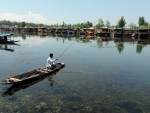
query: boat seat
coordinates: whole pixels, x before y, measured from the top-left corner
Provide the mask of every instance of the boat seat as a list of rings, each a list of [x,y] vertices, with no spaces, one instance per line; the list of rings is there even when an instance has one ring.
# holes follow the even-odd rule
[[[36,70],[37,72],[42,73],[48,73],[53,71],[54,70],[46,69],[41,69],[39,70],[40,69]]]
[[[36,75],[33,75],[27,78],[29,79],[40,75],[38,74],[34,74]]]
[[[15,78],[14,78],[9,78],[8,81],[11,82],[18,82],[22,80]]]

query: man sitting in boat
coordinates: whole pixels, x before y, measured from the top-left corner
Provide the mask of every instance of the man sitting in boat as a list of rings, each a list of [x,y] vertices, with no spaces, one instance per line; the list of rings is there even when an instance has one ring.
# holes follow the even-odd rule
[[[53,58],[53,54],[51,52],[47,60],[46,67],[51,68],[49,69],[54,69],[56,67],[55,62],[55,61],[59,59],[51,59]]]

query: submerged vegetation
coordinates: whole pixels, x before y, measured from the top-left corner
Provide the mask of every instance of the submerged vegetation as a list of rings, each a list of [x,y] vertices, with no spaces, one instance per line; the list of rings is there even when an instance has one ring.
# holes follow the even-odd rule
[[[111,41],[105,42],[99,39],[94,39],[90,40],[83,37],[74,38],[66,37],[54,37],[48,36],[44,38],[37,36],[32,37],[27,35],[20,35],[16,38],[23,38],[21,42],[20,41],[21,46],[15,46],[16,51],[13,53],[9,53],[4,51],[0,51],[3,54],[0,54],[1,57],[0,62],[4,66],[1,66],[0,77],[1,80],[9,76],[13,76],[16,74],[24,72],[31,71],[31,70],[45,65],[45,61],[46,55],[50,52],[52,48],[56,56],[66,48],[71,42],[76,41],[72,47],[68,50],[60,60],[66,63],[66,67],[56,74],[48,76],[48,77],[28,87],[23,86],[22,88],[18,89],[13,89],[14,93],[9,93],[9,95],[3,95],[4,92],[9,90],[10,86],[4,86],[0,85],[0,112],[5,113],[49,113],[49,112],[54,113],[100,113],[150,113],[150,99],[149,68],[149,64],[147,56],[149,56],[149,53],[142,54],[142,48],[149,50],[149,45],[146,46],[137,44],[137,43],[132,44],[131,42],[122,43],[118,43]],[[36,43],[34,39],[38,40],[37,45],[32,45],[31,47],[32,40]],[[106,50],[104,48],[102,49],[103,46],[110,47],[114,46],[114,48],[110,48]],[[140,57],[142,60],[141,62],[135,59]],[[55,45],[59,43],[59,50]],[[126,50],[129,46],[131,51]],[[52,86],[50,81],[54,81]],[[11,61],[9,60],[11,54]],[[141,54],[135,54],[136,52]],[[94,44],[95,48],[92,47]]]

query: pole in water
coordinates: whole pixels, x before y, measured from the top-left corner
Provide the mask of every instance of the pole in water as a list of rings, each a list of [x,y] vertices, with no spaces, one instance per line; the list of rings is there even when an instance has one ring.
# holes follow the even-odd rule
[[[75,41],[72,43],[71,44],[61,55],[56,59],[59,59],[66,50],[72,45]]]

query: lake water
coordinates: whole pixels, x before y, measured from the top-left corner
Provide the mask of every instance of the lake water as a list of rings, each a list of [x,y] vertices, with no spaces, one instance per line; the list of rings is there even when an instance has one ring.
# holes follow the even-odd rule
[[[19,45],[7,45],[7,47],[13,49],[13,52],[6,50],[0,50],[0,81],[12,76],[20,74],[42,67],[46,65],[46,61],[50,53],[54,53],[54,58],[57,58],[62,52],[68,48],[68,50],[61,56],[57,62],[63,62],[67,65],[58,72],[52,75],[50,75],[37,82],[27,86],[14,88],[9,85],[0,85],[0,113],[149,113],[150,111],[150,45],[141,45],[136,42],[132,42],[116,43],[114,41],[102,42],[99,38],[91,39],[84,39],[81,37],[76,38],[74,37],[59,37],[47,36],[25,35],[14,35],[14,40],[20,40]],[[5,46],[1,44],[0,47]],[[68,47],[71,45],[70,49]]]

